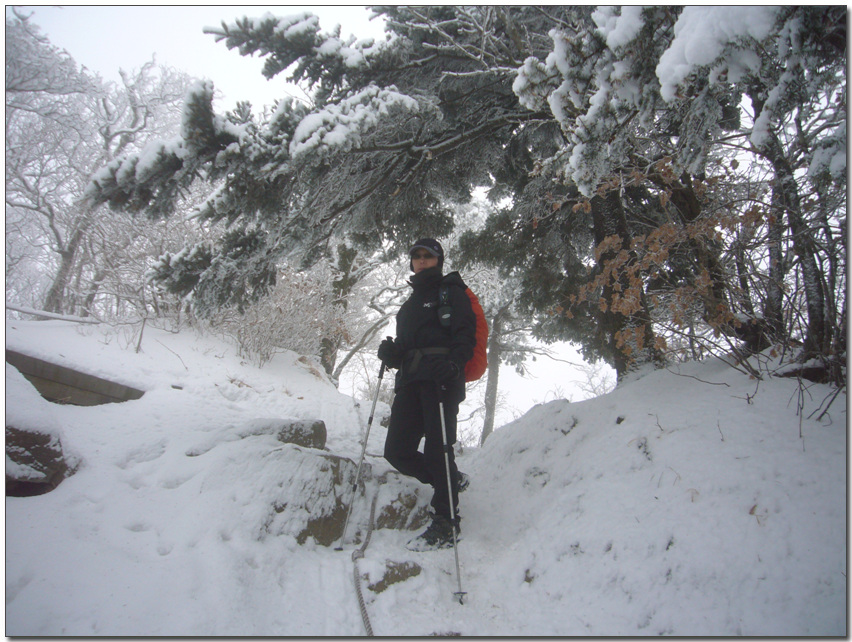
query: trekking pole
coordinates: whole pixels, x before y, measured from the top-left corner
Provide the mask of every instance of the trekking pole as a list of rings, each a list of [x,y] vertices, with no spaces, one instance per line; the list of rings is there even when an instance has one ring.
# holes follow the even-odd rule
[[[358,484],[360,477],[360,473],[366,452],[367,444],[376,406],[380,392],[381,384],[386,367],[383,361],[378,376],[376,392],[369,416],[360,459],[357,467],[355,479],[353,483],[353,493],[341,537],[341,542],[340,546],[334,549],[342,552],[349,521],[354,503]]]
[[[443,402],[439,401],[439,405],[442,433],[445,460],[447,479],[447,483],[451,516],[451,528],[453,535],[453,545],[455,557],[456,574],[458,585],[458,591],[454,592],[454,596],[458,599],[459,604],[464,604],[463,599],[466,594],[462,589],[456,531],[456,515],[452,492],[452,482],[450,470],[449,455],[449,451]]]

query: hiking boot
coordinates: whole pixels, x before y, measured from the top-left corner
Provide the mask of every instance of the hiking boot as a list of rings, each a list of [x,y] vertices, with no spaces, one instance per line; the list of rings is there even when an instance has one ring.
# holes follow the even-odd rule
[[[453,527],[450,520],[440,515],[435,515],[431,523],[424,532],[419,535],[408,542],[407,547],[409,551],[422,552],[448,548],[452,547],[454,543],[453,536]],[[455,533],[457,542],[460,537],[460,528],[456,519]]]
[[[470,483],[470,477],[466,474],[458,470],[457,485],[457,493],[461,493],[465,491],[469,487]]]

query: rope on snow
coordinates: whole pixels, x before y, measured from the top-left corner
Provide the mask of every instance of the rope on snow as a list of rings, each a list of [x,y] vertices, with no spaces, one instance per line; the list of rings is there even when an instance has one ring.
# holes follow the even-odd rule
[[[369,518],[368,527],[365,539],[360,548],[353,551],[352,556],[354,571],[354,584],[363,622],[368,636],[373,637],[374,635],[367,611],[361,588],[360,579],[360,574],[358,564],[358,560],[363,558],[370,541],[372,533],[375,513],[378,497],[378,490],[372,501]]]

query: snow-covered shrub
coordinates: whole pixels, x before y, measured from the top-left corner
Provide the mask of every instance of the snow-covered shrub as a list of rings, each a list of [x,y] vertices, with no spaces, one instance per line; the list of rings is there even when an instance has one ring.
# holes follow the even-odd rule
[[[330,337],[336,337],[347,333],[342,302],[335,300],[326,268],[319,267],[307,272],[286,270],[279,273],[276,285],[269,295],[247,306],[241,315],[233,306],[214,314],[208,322],[211,328],[218,330],[235,341],[239,348],[241,356],[258,366],[265,364],[277,353],[283,350],[290,350],[302,355],[319,356],[322,339]]]

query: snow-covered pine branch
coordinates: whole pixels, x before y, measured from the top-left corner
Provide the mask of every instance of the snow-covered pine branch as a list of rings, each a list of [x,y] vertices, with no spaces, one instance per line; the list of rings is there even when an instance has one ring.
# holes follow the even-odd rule
[[[398,92],[392,87],[383,90],[373,84],[337,104],[329,105],[317,112],[306,116],[299,124],[294,133],[290,146],[291,156],[296,159],[310,151],[321,158],[329,150],[344,152],[361,146],[364,132],[380,125],[391,109],[398,108],[415,112],[419,111],[419,103],[411,97]]]

